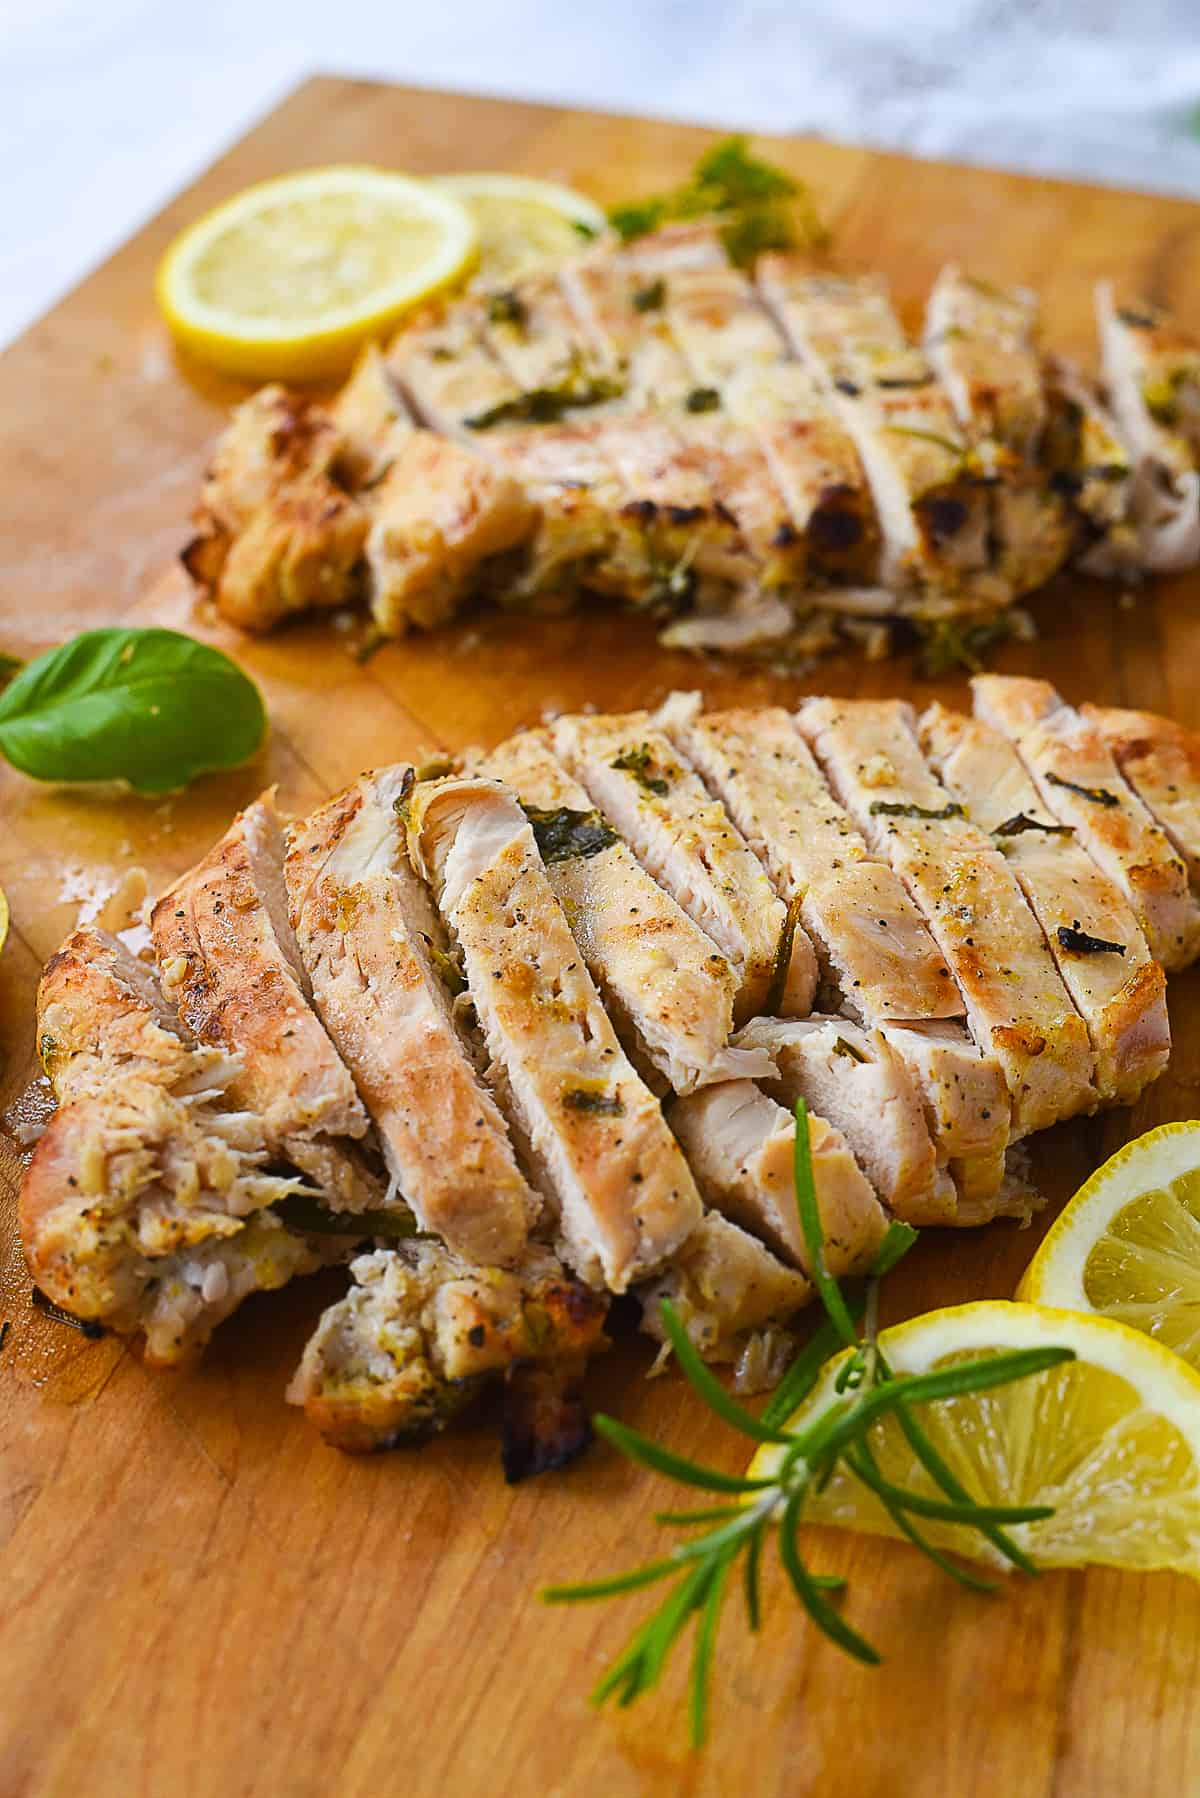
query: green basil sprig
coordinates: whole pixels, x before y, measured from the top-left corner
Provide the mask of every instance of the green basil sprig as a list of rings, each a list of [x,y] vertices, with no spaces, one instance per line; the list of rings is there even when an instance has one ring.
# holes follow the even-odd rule
[[[126,781],[138,794],[153,795],[178,790],[199,774],[236,767],[255,755],[266,733],[266,713],[258,688],[224,653],[168,628],[117,628],[89,630],[21,667],[0,689],[0,751],[15,767],[34,778],[54,782]]]

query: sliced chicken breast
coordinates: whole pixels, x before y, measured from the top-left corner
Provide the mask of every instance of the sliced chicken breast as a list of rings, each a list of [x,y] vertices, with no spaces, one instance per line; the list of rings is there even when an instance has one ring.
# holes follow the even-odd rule
[[[213,850],[159,899],[152,912],[151,928],[163,992],[178,1008],[185,1030],[200,1043],[221,1048],[239,1059],[239,1071],[226,1087],[231,1105],[257,1115],[270,1144],[318,1183],[335,1209],[352,1210],[377,1206],[380,1190],[351,1145],[368,1134],[369,1120],[351,1078],[310,1005],[308,983],[288,916],[284,876],[285,836],[270,792],[245,810]]]
[[[1133,509],[1138,528],[1140,557],[1144,566],[1157,572],[1193,568],[1200,558],[1200,349],[1154,307],[1118,306],[1110,283],[1100,283],[1095,294],[1104,381],[1115,418],[1135,461]]]
[[[721,949],[735,969],[740,984],[734,1013],[739,1022],[770,1007],[788,1015],[804,1015],[811,1008],[817,973],[815,953],[802,928],[793,925],[759,861],[697,775],[647,713],[561,718],[554,727],[555,749],[647,869]]]
[[[667,1342],[660,1306],[669,1299],[695,1348],[710,1362],[739,1360],[752,1334],[774,1324],[782,1324],[810,1301],[813,1289],[803,1275],[780,1260],[759,1239],[716,1211],[709,1211],[660,1275],[638,1290],[643,1309],[642,1329],[657,1341]]]
[[[458,948],[503,1101],[558,1212],[567,1260],[583,1279],[619,1292],[664,1264],[699,1220],[702,1209],[689,1171],[664,1122],[660,1107],[623,1052],[550,884],[530,826],[513,792],[495,781],[453,778],[418,784],[408,800],[408,839],[414,863],[433,887]]]
[[[884,1021],[880,1031],[902,1061],[922,1101],[926,1119],[941,1158],[947,1163],[958,1193],[958,1208],[951,1222],[960,1223],[970,1208],[975,1222],[998,1213],[1005,1174],[1006,1153],[1010,1137],[1012,1105],[1000,1063],[968,1039],[958,1024],[935,1021],[900,1024]]]
[[[701,714],[698,695],[674,694],[657,717],[768,870],[777,895],[789,906],[799,906],[799,917],[820,958],[825,984],[853,1014],[867,1019],[960,1016],[964,1006],[949,969],[898,878],[887,865],[872,858],[859,831],[832,794],[791,716],[782,708],[754,708]]]
[[[1085,572],[1108,578],[1137,578],[1141,568],[1137,526],[1133,515],[1134,461],[1113,417],[1102,399],[1096,383],[1063,358],[1051,356],[1043,364],[1048,416],[1040,460],[1051,489],[1065,496],[1075,522],[1078,565]]]
[[[952,1218],[958,1203],[954,1184],[946,1168],[940,1165],[921,1101],[903,1062],[879,1031],[868,1031],[843,1018],[817,1017],[799,1020],[753,1019],[735,1039],[739,1046],[769,1053],[779,1069],[778,1078],[764,1083],[766,1092],[789,1108],[802,1096],[810,1108],[841,1132],[876,1193],[893,1214],[917,1226],[944,1223]]]
[[[127,1333],[144,1332],[148,1361],[168,1365],[194,1354],[248,1293],[272,1288],[349,1253],[353,1238],[307,1239],[290,1231],[276,1210],[297,1191],[295,1181],[271,1171],[272,1154],[258,1118],[229,1104],[224,1089],[240,1070],[235,1056],[185,1037],[149,971],[119,940],[93,925],[83,925],[48,964],[39,989],[39,1049],[60,1103],[23,1178],[19,1202],[21,1237],[33,1276],[47,1296],[75,1316]]]
[[[1200,947],[1200,907],[1189,889],[1187,867],[1166,833],[1126,782],[1100,729],[1064,703],[1048,682],[1010,677],[981,675],[971,680],[975,714],[1013,740],[1039,791],[1044,806],[1057,821],[1075,829],[1077,841],[1125,895],[1144,931],[1152,954],[1169,973],[1188,965]]]
[[[1083,705],[1078,709],[1088,725],[1098,729],[1123,776],[1187,862],[1192,888],[1200,888],[1200,736],[1164,717],[1143,711]]]
[[[371,522],[366,542],[367,588],[374,623],[383,636],[400,636],[409,628],[432,629],[453,617],[465,599],[486,583],[497,562],[532,539],[539,519],[538,507],[517,478],[460,443],[423,429],[406,431],[396,443],[390,461],[365,499]]]
[[[1040,924],[1067,989],[1087,1025],[1097,1060],[1097,1084],[1102,1097],[1112,1103],[1130,1104],[1165,1067],[1170,1047],[1165,978],[1160,965],[1151,958],[1143,933],[1120,891],[1076,842],[1072,830],[1047,818],[1037,789],[1012,743],[991,726],[935,705],[925,712],[920,724],[922,746],[946,788],[1003,852]]]
[[[150,967],[133,954],[121,939],[90,922],[79,926],[44,967],[37,997],[37,1044],[40,1060],[60,1104],[95,1095],[113,1079],[130,1074],[165,1085],[180,1094],[219,1092],[224,1082],[237,1071],[237,1062],[219,1048],[201,1045],[184,1037],[179,1020],[162,995]]]
[[[970,593],[995,605],[1009,597],[1002,580],[988,571],[988,507],[964,434],[925,354],[908,342],[881,281],[814,275],[803,257],[770,252],[759,259],[756,281],[792,349],[813,373],[853,441],[871,487],[883,540],[881,579],[886,586],[921,601],[929,593]]]
[[[553,752],[548,731],[528,731],[512,737],[482,761],[480,772],[507,783],[520,797],[530,818],[549,880],[625,1046],[670,1090],[685,1092],[719,1079],[765,1076],[775,1071],[768,1056],[729,1048],[737,980],[725,956],[638,861]]]
[[[967,820],[963,809],[938,782],[919,751],[911,709],[902,703],[814,699],[805,702],[797,718],[833,788],[877,851],[886,854],[922,911],[963,993],[970,1028],[980,1048],[1000,1061],[1012,1099],[1013,1137],[1020,1137],[1099,1103],[1093,1080],[1095,1061],[1086,1029],[1063,984],[1041,930],[1011,869],[986,835]]]
[[[296,1192],[296,1182],[268,1171],[272,1157],[257,1118],[229,1108],[217,1097],[177,1094],[162,1080],[125,1072],[95,1093],[61,1106],[43,1133],[21,1184],[19,1211],[22,1241],[33,1278],[46,1296],[80,1319],[96,1321],[123,1334],[144,1333],[148,1362],[165,1366],[185,1361],[201,1349],[217,1325],[251,1293],[273,1289],[351,1251],[354,1238],[295,1235],[275,1209]]]
[[[362,776],[352,787],[290,830],[286,869],[290,916],[319,1015],[348,1067],[373,1118],[392,1180],[424,1230],[438,1234],[452,1252],[473,1263],[513,1265],[522,1252],[539,1205],[520,1170],[500,1111],[478,1077],[454,1021],[445,934],[426,890],[410,868],[397,811],[413,775],[405,765]]]
[[[589,1356],[608,1345],[603,1332],[606,1300],[571,1278],[548,1250],[532,1248],[514,1270],[473,1266],[431,1241],[363,1255],[351,1265],[355,1283],[347,1295],[323,1314],[288,1390],[289,1402],[301,1406],[329,1443],[352,1453],[376,1452],[441,1430],[499,1376],[523,1362],[577,1373]]]
[[[822,589],[822,602],[839,606],[838,587],[845,584],[860,592],[864,584],[877,594],[877,610],[886,611],[895,603],[882,587],[875,587],[879,569],[880,539],[873,503],[858,453],[848,432],[826,401],[811,371],[801,363],[788,361],[768,366],[753,364],[728,375],[720,385],[727,413],[755,440],[764,455],[785,504],[796,540],[792,553],[802,557],[806,580]]]
[[[967,435],[982,472],[992,480],[990,496],[997,568],[1015,593],[1029,592],[1043,584],[1064,561],[1071,543],[1070,518],[1061,494],[1047,487],[1037,462],[1048,417],[1037,341],[1038,300],[1030,290],[978,281],[950,264],[941,270],[927,304],[924,345],[929,361],[950,398],[958,423]]]
[[[244,630],[265,632],[287,615],[315,608],[340,607],[354,598],[368,527],[367,514],[339,477],[339,464],[348,447],[342,433],[318,403],[301,398],[274,384],[260,389],[236,409],[214,453],[195,520],[198,533],[181,556],[191,576],[212,595],[221,613]]]
[[[750,1081],[740,1080],[712,1086],[674,1102],[670,1108],[670,1125],[682,1144],[706,1202],[761,1240],[776,1254],[808,1275],[811,1271],[797,1207],[794,1180],[795,1118]],[[809,1130],[814,1182],[823,1235],[825,1263],[835,1276],[866,1271],[886,1234],[887,1217],[841,1133],[819,1115],[809,1114]]]
[[[474,445],[489,431],[504,423],[519,423],[522,419],[522,389],[487,348],[479,335],[479,309],[476,301],[462,300],[430,309],[404,325],[388,346],[386,361],[417,421],[438,432]]]

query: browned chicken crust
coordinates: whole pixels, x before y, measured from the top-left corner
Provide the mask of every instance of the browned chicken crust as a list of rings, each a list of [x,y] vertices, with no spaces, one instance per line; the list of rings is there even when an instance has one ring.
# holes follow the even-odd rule
[[[222,613],[244,629],[264,632],[292,613],[340,606],[353,597],[368,528],[368,516],[340,482],[336,467],[347,446],[343,435],[320,407],[273,384],[261,390],[238,408],[214,455],[196,515],[197,535],[183,552],[183,562],[195,580],[212,593]]]
[[[550,1252],[536,1249],[513,1271],[471,1266],[429,1240],[359,1257],[352,1265],[355,1283],[346,1297],[324,1313],[288,1392],[331,1443],[350,1452],[370,1452],[441,1430],[499,1374],[522,1361],[571,1372],[608,1343],[603,1330],[608,1300],[571,1277]]]

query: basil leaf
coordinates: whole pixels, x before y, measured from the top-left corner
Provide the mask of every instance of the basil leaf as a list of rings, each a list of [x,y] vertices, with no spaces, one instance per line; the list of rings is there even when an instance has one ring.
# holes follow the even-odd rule
[[[180,633],[162,628],[107,628],[88,631],[25,665],[0,693],[0,752],[18,769],[35,778],[55,782],[125,781],[140,794],[161,794],[181,788],[200,773],[239,766],[257,751],[266,733],[266,713],[257,687],[225,654]]]

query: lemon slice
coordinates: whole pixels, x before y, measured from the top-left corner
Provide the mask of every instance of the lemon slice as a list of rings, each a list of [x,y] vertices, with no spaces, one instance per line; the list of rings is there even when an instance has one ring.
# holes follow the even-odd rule
[[[197,221],[174,240],[158,269],[156,288],[159,303],[177,340],[201,359],[231,374],[256,379],[312,379],[337,375],[347,368],[361,343],[388,330],[401,315],[465,274],[477,251],[477,233],[468,209],[436,185],[368,167],[344,166],[305,171],[251,187]]]
[[[474,219],[480,237],[480,279],[489,284],[506,284],[539,268],[552,267],[576,255],[607,228],[605,214],[594,202],[566,187],[532,178],[505,174],[469,173],[441,177],[433,184],[465,205]]]
[[[1088,1180],[1056,1220],[1021,1281],[1018,1298],[1114,1318],[1153,1337],[1200,1368],[1200,1122],[1180,1122],[1156,1128],[1121,1149]]]
[[[1008,1535],[1040,1566],[1077,1566],[1094,1563],[1141,1570],[1171,1568],[1200,1578],[1200,1375],[1145,1336],[1106,1319],[1005,1301],[988,1301],[935,1311],[881,1333],[880,1343],[895,1373],[920,1373],[978,1355],[1054,1345],[1071,1347],[1078,1359],[1012,1384],[923,1406],[914,1412],[937,1451],[975,1502],[1012,1506],[1052,1505],[1053,1517],[1011,1527]],[[888,1535],[898,1533],[876,1497],[841,1465],[823,1492],[813,1494],[803,1514],[812,1521]],[[944,1497],[917,1460],[896,1420],[885,1416],[869,1438],[882,1472],[889,1480],[929,1497]],[[976,1530],[915,1518],[924,1536],[938,1546],[1005,1568],[1009,1564]],[[789,1427],[803,1426],[833,1401],[840,1356],[831,1361]],[[755,1476],[772,1473],[782,1450],[769,1444],[757,1452],[750,1469]]]

